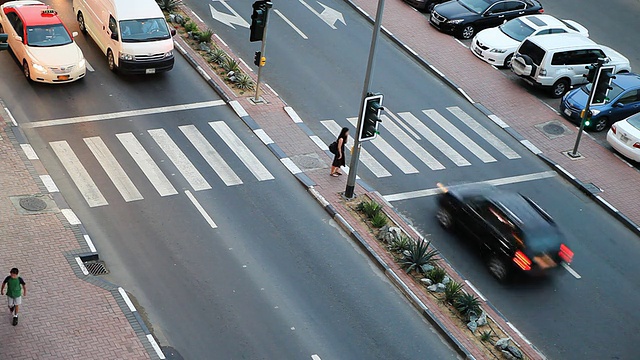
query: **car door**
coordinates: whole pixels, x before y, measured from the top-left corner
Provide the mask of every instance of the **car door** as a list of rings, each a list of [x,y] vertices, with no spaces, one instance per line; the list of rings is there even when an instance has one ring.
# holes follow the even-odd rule
[[[467,221],[465,225],[470,234],[474,235],[474,240],[479,244],[483,244],[486,238],[493,236],[494,231],[486,219],[487,209],[489,205],[489,201],[485,197],[479,196],[467,200],[465,208],[466,216]]]
[[[482,15],[480,19],[475,24],[478,29],[488,28],[497,26],[505,22],[506,18],[505,15],[506,5],[506,1],[499,1],[490,6]]]
[[[526,4],[520,1],[506,1],[504,5],[504,19],[509,20],[525,14]]]
[[[617,121],[628,117],[636,113],[640,112],[640,89],[631,89],[622,93],[615,101],[612,107],[611,116],[610,115],[612,121]]]
[[[509,219],[505,213],[494,204],[490,202],[486,202],[480,210],[480,214],[486,223],[487,225],[488,232],[483,241],[483,245],[495,253],[503,255],[508,255],[508,249],[512,247],[511,240],[516,229],[513,223]]]
[[[16,12],[11,11],[7,14],[7,18],[11,25],[10,29],[4,29],[10,31],[7,41],[9,46],[20,63],[22,64],[22,61],[25,57],[25,45],[26,41],[25,36],[25,28],[24,24],[22,20]]]

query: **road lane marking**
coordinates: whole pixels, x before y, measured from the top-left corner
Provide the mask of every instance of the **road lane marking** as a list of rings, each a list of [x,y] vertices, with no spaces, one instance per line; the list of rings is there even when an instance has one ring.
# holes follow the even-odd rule
[[[458,166],[468,166],[472,164],[468,161],[447,143],[443,140],[423,123],[419,119],[409,112],[404,112],[397,114],[401,117],[414,128],[428,141]]]
[[[147,334],[146,336],[149,342],[156,353],[158,355],[159,359],[164,360],[166,359],[166,357],[162,351],[160,347],[157,343],[152,334]]]
[[[267,170],[257,158],[229,127],[227,124],[222,121],[217,121],[208,123],[214,130],[233,151],[236,155],[254,175],[259,181],[271,180],[274,179],[273,175]]]
[[[87,60],[85,59],[87,71],[88,69],[90,72],[94,72],[95,70]]]
[[[49,143],[52,149],[84,198],[90,207],[95,207],[108,205],[108,203],[87,171],[69,145],[66,141],[57,141]]]
[[[32,122],[21,125],[24,128],[38,128],[51,126],[75,124],[96,121],[110,120],[115,119],[129,117],[149,115],[161,113],[181,111],[220,106],[225,104],[225,102],[221,100],[212,100],[214,101],[209,101],[186,104],[175,105],[126,111],[101,114],[67,118],[54,119]]]
[[[377,177],[386,177],[391,176],[391,173],[384,168],[365,148],[361,148],[360,155],[360,161]],[[342,128],[339,124],[332,120],[325,120],[320,122],[337,138]],[[354,140],[352,136],[349,136],[348,143],[353,144]],[[327,146],[322,142],[323,146],[319,145],[321,149],[325,149],[328,150],[328,146]]]
[[[86,235],[83,235],[85,241],[91,252],[97,252],[97,250],[94,245],[89,235],[85,234]]]
[[[570,265],[564,262],[562,262],[561,265],[573,276],[577,279],[581,279],[581,275],[578,274],[575,270],[570,267]]]
[[[312,354],[314,355],[311,355],[312,360],[321,360],[321,358],[316,354]]]
[[[404,120],[400,118],[387,109],[385,109],[385,115],[389,116],[392,119],[396,122],[407,132],[417,140],[418,140],[419,142],[420,138],[416,132],[411,129],[411,127],[406,124]]]
[[[447,110],[459,119],[496,149],[509,159],[519,159],[520,155],[518,154],[492,133],[460,108],[456,106],[452,107],[447,107]]]
[[[480,146],[474,142],[466,135],[452,124],[443,116],[433,109],[423,110],[423,111],[427,116],[448,133],[457,141],[464,146],[485,163],[492,162],[498,161],[494,158]]]
[[[131,312],[136,312],[137,310],[126,292],[122,287],[118,287],[118,292],[120,293],[124,300],[127,306]]]
[[[179,194],[155,162],[132,133],[119,133],[116,136],[151,183],[161,196],[166,196]]]
[[[59,192],[59,188],[56,185],[54,181],[51,177],[50,175],[41,175],[39,176],[44,185],[49,193],[58,192]]]
[[[102,140],[101,138],[96,136],[97,137],[84,138],[85,142],[110,179],[125,201],[129,202],[143,199],[143,197],[121,166]]]
[[[27,159],[32,160],[38,160],[39,158],[38,156],[31,145],[29,144],[20,144],[21,147],[27,158]]]
[[[279,16],[295,31],[304,39],[306,40],[309,38],[297,27],[285,16],[277,9],[274,9],[274,12]]]
[[[81,257],[75,257],[75,259],[82,272],[85,276],[89,275],[89,271],[88,270],[80,258]]]
[[[164,129],[150,129],[148,132],[154,140],[168,157],[189,183],[195,191],[207,190],[212,188],[209,184],[196,168],[170,137]]]
[[[550,178],[556,176],[556,172],[552,171],[545,171],[536,173],[514,176],[494,179],[486,181],[471,183],[469,184],[489,184],[494,186],[498,186],[517,183]],[[382,197],[389,202],[432,196],[441,193],[440,188],[432,188],[431,189],[427,189],[386,195]]]
[[[384,155],[390,160],[405,174],[412,174],[420,172],[408,162],[403,156],[384,140],[381,136],[377,136],[375,139],[371,140],[371,143],[380,150],[383,155]],[[357,118],[348,118],[347,120],[355,127],[353,128],[357,128]]]
[[[61,209],[60,211],[69,223],[71,225],[80,225],[81,223],[80,219],[77,216],[71,209]]]
[[[386,115],[382,115],[382,126],[392,135],[397,138],[400,142],[426,165],[432,170],[441,170],[446,168],[428,152],[423,148],[405,132]]]
[[[211,228],[217,228],[217,226],[213,220],[198,201],[195,197],[189,190],[185,190],[186,195],[200,213],[208,224],[209,224]]]

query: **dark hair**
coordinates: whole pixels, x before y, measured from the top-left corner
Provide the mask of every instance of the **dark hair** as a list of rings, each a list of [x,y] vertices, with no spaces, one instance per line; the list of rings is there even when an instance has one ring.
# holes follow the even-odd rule
[[[347,136],[346,134],[349,130],[349,128],[347,127],[343,127],[338,137],[339,138],[344,138],[342,139],[347,140]]]
[[[15,268],[15,267],[11,269],[10,272],[12,274],[18,274],[19,272],[18,268]]]

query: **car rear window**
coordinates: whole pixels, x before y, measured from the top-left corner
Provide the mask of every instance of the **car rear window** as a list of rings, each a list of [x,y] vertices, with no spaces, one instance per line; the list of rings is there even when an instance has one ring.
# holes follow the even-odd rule
[[[632,116],[627,119],[627,122],[635,128],[639,130],[640,130],[640,113],[639,113]]]
[[[533,63],[539,66],[544,58],[545,51],[535,44],[529,40],[525,40],[518,50],[520,54],[529,56],[532,59]]]

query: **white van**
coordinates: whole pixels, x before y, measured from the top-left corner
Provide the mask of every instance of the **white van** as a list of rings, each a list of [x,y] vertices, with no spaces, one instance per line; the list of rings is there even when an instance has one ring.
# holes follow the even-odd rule
[[[109,69],[113,71],[117,70],[124,73],[151,74],[171,70],[174,64],[173,47],[173,41],[172,36],[176,34],[174,29],[170,29],[161,10],[155,0],[73,0],[73,8],[81,31],[91,36],[107,57]]]
[[[514,73],[533,85],[549,89],[552,96],[558,98],[563,96],[571,87],[587,83],[587,79],[583,76],[589,72],[586,66],[596,63],[599,58],[604,58],[606,65],[615,66],[615,73],[627,73],[632,70],[628,59],[611,48],[601,45],[579,34],[564,33],[545,36],[535,36],[527,38],[519,47],[512,59],[510,66]]]

